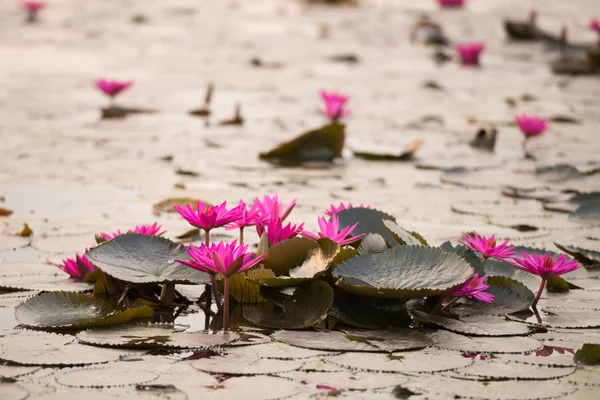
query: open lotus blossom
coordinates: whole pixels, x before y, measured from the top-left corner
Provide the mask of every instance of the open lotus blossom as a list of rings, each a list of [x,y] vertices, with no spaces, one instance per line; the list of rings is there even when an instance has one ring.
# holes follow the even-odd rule
[[[330,217],[332,217],[339,212],[347,209],[356,208],[365,208],[369,209],[372,208],[368,205],[365,206],[362,202],[359,206],[354,207],[350,201],[347,205],[342,202],[337,206],[333,204],[331,204],[329,209],[325,211],[325,214]]]
[[[531,116],[524,114],[522,114],[515,117],[515,120],[519,128],[523,134],[526,140],[532,137],[538,136],[548,129],[548,120],[540,118],[536,116]]]
[[[590,22],[589,27],[590,29],[595,31],[599,36],[600,34],[600,19],[596,18]]]
[[[338,120],[347,116],[350,114],[350,110],[344,108],[345,104],[348,100],[350,96],[343,95],[333,91],[331,92],[327,92],[321,89],[320,95],[324,103],[325,108],[322,111],[323,114],[333,122],[337,122]]]
[[[95,83],[98,89],[99,89],[109,97],[112,105],[116,96],[129,88],[133,83],[133,81],[122,81],[102,79],[97,79]]]
[[[265,231],[270,245],[274,245],[285,240],[296,236],[302,231],[304,223],[297,225],[293,225],[290,223],[284,226],[281,218],[276,218],[265,222],[261,221],[256,223],[256,227],[259,237],[261,237]]]
[[[512,258],[517,253],[513,251],[514,247],[510,246],[507,246],[509,242],[508,240],[499,245],[496,245],[495,235],[492,235],[489,239],[484,236],[481,237],[474,231],[472,235],[468,234],[462,237],[462,244],[474,251],[479,253],[482,255],[484,264],[488,258],[493,258],[505,261]]]
[[[457,288],[449,291],[443,294],[443,296],[448,297],[465,297],[478,300],[483,302],[490,303],[494,301],[494,294],[483,292],[489,288],[489,285],[485,283],[487,276],[480,277],[476,272],[473,277],[467,281]]]
[[[292,200],[284,210],[283,203],[279,200],[277,192],[274,196],[264,195],[262,200],[257,197],[255,199],[252,208],[256,208],[258,212],[257,220],[260,220],[264,222],[279,218],[284,221],[296,205],[296,199]]]
[[[559,276],[578,269],[581,266],[574,260],[566,262],[566,255],[561,255],[555,261],[550,254],[543,255],[535,254],[530,255],[525,252],[522,252],[522,258],[514,258],[512,265],[542,278],[539,290],[533,302],[532,306],[535,307],[541,296],[547,280],[552,277]]]
[[[249,209],[243,200],[240,199],[239,206],[242,211],[240,217],[240,218],[226,226],[226,230],[239,229],[240,231],[240,244],[243,244],[243,231],[245,227],[256,225],[256,221],[259,215],[259,210],[255,203]]]
[[[456,51],[460,57],[462,66],[480,66],[479,58],[481,54],[485,48],[485,44],[480,42],[472,42],[470,43],[465,43],[456,45],[455,48]]]
[[[463,6],[465,1],[463,0],[437,0],[438,3],[440,7],[461,7]]]
[[[209,241],[209,233],[212,229],[223,226],[238,220],[242,215],[243,211],[242,207],[238,206],[229,210],[227,208],[227,201],[217,206],[206,206],[202,201],[198,201],[196,210],[195,212],[188,203],[184,206],[174,205],[175,210],[192,225],[205,231],[205,244],[208,245]]]
[[[39,1],[23,1],[22,3],[22,7],[26,10],[27,14],[27,22],[35,22],[37,19],[38,12],[46,6],[45,2]]]
[[[92,272],[96,270],[96,267],[87,259],[85,255],[76,254],[74,259],[69,258],[62,260],[63,263],[60,267],[63,271],[67,273],[73,278],[83,280],[87,274]]]
[[[215,275],[219,274],[224,276],[223,326],[225,330],[229,328],[229,299],[230,277],[235,274],[252,268],[265,258],[266,254],[256,256],[252,253],[247,252],[249,245],[237,245],[236,240],[229,244],[225,244],[221,241],[218,245],[214,243],[209,246],[203,244],[198,248],[191,245],[186,248],[187,253],[191,258],[188,260],[175,260],[178,262],[198,270],[209,273],[213,280],[213,288],[216,288],[216,282]]]
[[[318,220],[320,232],[316,234],[306,231],[302,231],[301,235],[306,238],[317,241],[322,238],[327,238],[342,246],[353,243],[361,239],[365,234],[349,237],[353,230],[357,227],[358,223],[340,230],[338,217],[334,215],[331,222],[329,222],[323,217],[319,217]]]
[[[137,233],[142,235],[151,236],[162,236],[166,231],[161,232],[162,226],[156,222],[149,225],[136,225],[135,228],[127,230],[127,233]],[[123,234],[119,229],[115,232],[111,233],[100,233],[99,235],[105,239],[110,240],[114,238]]]

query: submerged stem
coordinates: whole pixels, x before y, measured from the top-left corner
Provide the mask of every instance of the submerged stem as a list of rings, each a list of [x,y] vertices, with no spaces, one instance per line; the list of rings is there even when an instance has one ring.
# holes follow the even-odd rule
[[[225,330],[229,329],[229,300],[230,282],[230,278],[225,276],[224,281],[224,296],[223,317],[223,329]]]
[[[450,301],[445,305],[441,308],[441,312],[442,311],[446,309],[455,303],[460,299],[460,297],[456,297]]]
[[[218,309],[221,310],[222,306],[221,305],[219,293],[217,285],[216,276],[215,274],[210,274],[211,278],[213,295]]]
[[[538,302],[542,294],[544,288],[546,284],[547,279],[543,277],[537,294],[532,304],[532,308],[534,308],[535,309]]]
[[[174,299],[175,295],[175,285],[176,284],[167,282],[163,284],[161,291],[160,300],[160,304],[166,306],[167,306],[171,305]]]

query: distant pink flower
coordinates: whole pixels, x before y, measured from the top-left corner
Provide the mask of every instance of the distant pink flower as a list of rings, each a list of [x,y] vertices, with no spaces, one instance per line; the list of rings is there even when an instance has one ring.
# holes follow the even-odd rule
[[[344,108],[345,104],[349,98],[349,96],[343,95],[336,92],[327,92],[321,89],[320,93],[321,97],[324,102],[325,109],[321,111],[325,116],[329,118],[332,122],[337,122],[338,120],[347,116],[350,114],[350,110]]]
[[[549,253],[543,256],[536,254],[532,254],[530,255],[525,252],[522,252],[522,258],[514,258],[514,262],[512,265],[528,272],[546,279],[564,274],[577,269],[581,266],[574,260],[566,263],[566,255],[559,256],[555,261]]]
[[[599,36],[600,34],[600,19],[598,19],[596,18],[592,20],[589,25],[589,29],[594,30]]]
[[[191,258],[188,260],[175,260],[178,262],[200,271],[229,277],[235,274],[249,269],[256,265],[266,257],[266,254],[254,257],[254,254],[247,252],[248,245],[237,245],[235,240],[230,244],[225,244],[221,242],[217,244],[213,243],[209,246],[202,244],[199,248],[192,245],[186,246],[186,251]]]
[[[489,238],[484,237],[486,236],[479,237],[475,230],[472,235],[468,234],[462,237],[462,243],[473,251],[479,253],[483,256],[484,262],[489,258],[494,258],[500,260],[506,260],[511,258],[517,253],[513,251],[514,247],[507,245],[509,241],[508,240],[497,246],[496,244],[495,235],[493,235]]]
[[[207,232],[215,228],[223,226],[233,222],[237,220],[241,217],[243,212],[242,208],[239,206],[227,211],[227,202],[223,202],[221,205],[215,206],[205,206],[202,201],[198,201],[196,210],[195,212],[189,204],[182,207],[178,205],[174,205],[175,210],[192,225],[198,228],[204,229]]]
[[[472,42],[470,43],[459,44],[454,47],[461,59],[462,66],[480,66],[479,60],[480,54],[485,50],[485,44],[480,42]]]
[[[135,228],[127,230],[127,233],[137,233],[142,235],[151,236],[162,236],[166,231],[161,232],[162,226],[156,222],[150,225],[136,225]],[[117,236],[124,234],[119,230],[115,232],[111,233],[100,233],[100,236],[107,240],[110,240]]]
[[[332,217],[339,212],[347,209],[356,208],[364,208],[369,209],[372,207],[368,205],[366,206],[362,203],[358,206],[354,207],[350,201],[347,205],[342,202],[337,206],[333,204],[331,204],[329,209],[325,211],[325,214],[330,217]]]
[[[477,359],[484,361],[488,359],[487,358],[486,355],[482,354],[474,353],[466,352],[468,353],[461,353],[462,356],[466,358]]]
[[[33,11],[35,12],[40,10],[46,6],[45,2],[39,1],[23,1],[22,6],[28,11]]]
[[[562,275],[575,270],[581,266],[574,260],[566,263],[566,255],[561,255],[555,261],[549,253],[543,256],[536,254],[529,255],[525,252],[522,252],[522,258],[514,258],[512,265],[542,278],[539,290],[531,306],[535,309],[535,308],[543,292],[547,280],[552,277]]]
[[[245,227],[252,226],[256,224],[256,220],[259,215],[259,210],[255,203],[248,209],[246,203],[241,199],[238,206],[241,210],[240,218],[230,223],[226,228],[226,230],[240,229]]]
[[[359,241],[365,234],[356,235],[358,236],[349,237],[352,231],[357,227],[358,223],[340,230],[339,229],[339,219],[334,215],[331,222],[329,222],[323,217],[319,217],[318,222],[320,227],[320,231],[317,235],[307,231],[302,231],[301,235],[306,238],[317,241],[322,238],[327,238],[342,246]]]
[[[266,232],[270,245],[274,245],[287,239],[294,237],[302,231],[304,224],[297,225],[293,225],[290,223],[284,226],[281,218],[270,219],[268,222],[258,222],[256,225],[257,232],[260,238],[264,232]]]
[[[529,116],[525,114],[521,114],[520,116],[516,116],[515,120],[518,126],[525,137],[525,139],[536,136],[541,135],[548,127],[548,121],[544,119],[540,118],[536,116]]]
[[[258,210],[258,214],[257,218],[264,222],[279,218],[284,221],[296,205],[296,199],[292,200],[288,206],[284,209],[282,202],[278,198],[277,192],[274,196],[264,195],[262,200],[257,197],[255,199],[252,208],[256,208]]]
[[[442,7],[462,7],[464,4],[464,0],[437,0],[437,1],[441,8]]]
[[[96,267],[87,259],[85,255],[76,254],[75,258],[73,259],[68,258],[63,260],[63,263],[60,267],[63,271],[67,273],[73,278],[83,280],[86,275],[96,270]]]
[[[464,283],[459,287],[443,294],[443,296],[448,297],[465,297],[478,300],[483,302],[490,303],[494,301],[494,295],[490,293],[483,292],[488,289],[489,285],[485,283],[487,276],[482,276],[481,279],[476,272],[473,277]]]
[[[121,93],[129,88],[133,83],[133,81],[128,81],[126,82],[114,80],[98,79],[95,83],[98,89],[99,89],[112,99]]]

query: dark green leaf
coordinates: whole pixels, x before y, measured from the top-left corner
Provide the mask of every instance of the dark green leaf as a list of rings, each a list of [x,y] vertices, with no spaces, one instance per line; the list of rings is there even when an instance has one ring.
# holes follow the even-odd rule
[[[352,150],[356,157],[376,161],[403,161],[411,159],[415,152],[423,145],[423,139],[416,139],[400,148],[398,148],[389,144],[381,144],[373,143],[365,145],[365,143],[361,141],[359,146],[353,146]]]
[[[560,242],[553,242],[558,248],[572,256],[578,261],[583,264],[587,265],[591,265],[600,264],[600,252],[595,250],[581,247],[581,246],[563,243],[562,241]]]
[[[577,350],[574,357],[574,361],[580,364],[589,365],[600,365],[600,344],[591,344],[585,343],[581,349]]]
[[[181,264],[174,260],[179,259],[185,260],[189,258],[183,246],[161,237],[136,234],[123,234],[90,250],[87,257],[96,267],[115,278],[128,282],[138,283],[165,282],[195,284],[207,283],[211,280],[207,274]]]
[[[418,246],[422,245],[426,246],[428,245],[424,238],[419,234],[415,232],[411,232],[407,231],[401,227],[393,221],[385,220],[384,224],[390,233],[394,238],[398,244],[403,245],[414,245]],[[393,246],[394,244],[390,244]]]
[[[309,239],[298,237],[285,240],[272,246],[268,249],[268,253],[263,263],[264,267],[273,271],[276,276],[283,275],[287,275],[291,269],[295,268],[303,264],[307,257],[310,250],[315,249],[319,247],[319,244]]]
[[[358,248],[358,255],[373,254],[378,253],[384,251],[388,248],[387,244],[385,240],[381,235],[374,233],[370,233],[364,236]]]
[[[574,212],[569,215],[569,220],[577,223],[586,224],[596,223],[600,222],[600,198],[596,198],[587,201],[580,205]]]
[[[384,224],[384,220],[396,221],[394,217],[381,211],[374,209],[370,209],[359,207],[355,207],[340,211],[336,214],[339,220],[340,230],[358,223],[357,228],[353,231],[353,235],[374,233],[382,236],[390,246],[395,246],[397,243]]]
[[[437,248],[421,246],[398,246],[377,254],[358,256],[343,263],[333,271],[334,277],[338,278],[338,286],[344,290],[356,294],[366,296],[402,299],[425,297],[443,293],[460,285],[472,276],[472,268],[464,259],[455,254],[449,253]]]

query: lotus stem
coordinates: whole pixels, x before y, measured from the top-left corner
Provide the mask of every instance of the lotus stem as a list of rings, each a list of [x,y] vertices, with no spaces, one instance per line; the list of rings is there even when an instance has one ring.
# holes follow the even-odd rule
[[[533,307],[533,311],[537,321],[539,324],[543,324],[541,323],[543,322],[541,317],[537,309],[538,308]]]
[[[210,311],[212,300],[211,290],[210,287],[212,285],[206,284],[205,285],[206,305],[204,312],[205,312],[205,329],[208,329],[210,324]]]
[[[546,284],[547,279],[543,277],[537,294],[532,304],[532,307],[535,311],[536,307],[536,306],[541,296]]]
[[[225,330],[229,329],[229,300],[230,282],[230,278],[225,276],[224,281],[224,295],[223,316],[223,329]]]
[[[443,311],[455,303],[460,299],[460,297],[456,297],[454,298],[441,308],[441,311]]]
[[[205,232],[205,245],[208,246],[209,246],[210,240],[210,232],[211,231],[207,230]]]
[[[215,274],[210,274],[211,277],[213,297],[214,295],[215,299],[215,300],[218,310],[221,310],[222,306],[221,305],[219,293],[217,285],[216,276]]]
[[[483,257],[482,262],[482,267],[484,266],[488,258],[487,257]]]
[[[160,304],[164,306],[167,306],[171,305],[174,299],[175,293],[175,284],[173,283],[168,282],[163,284],[160,297]]]
[[[431,308],[430,312],[433,314],[437,312],[440,308],[443,302],[444,298],[445,297],[440,296],[440,297],[436,304]]]
[[[239,239],[239,243],[240,245],[244,243],[244,228],[242,227],[240,227]]]

